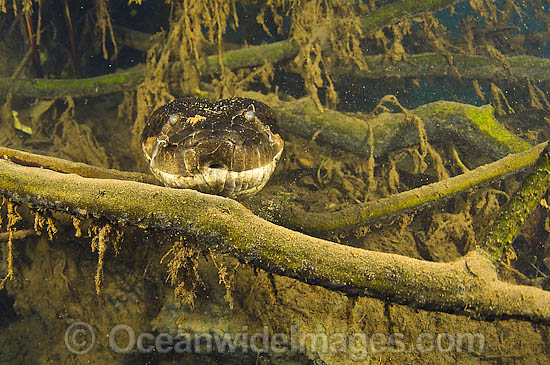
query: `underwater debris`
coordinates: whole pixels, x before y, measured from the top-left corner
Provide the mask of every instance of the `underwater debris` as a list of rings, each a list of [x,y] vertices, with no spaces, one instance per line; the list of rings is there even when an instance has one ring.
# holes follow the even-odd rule
[[[7,199],[7,222],[6,227],[9,233],[8,244],[8,254],[7,261],[8,265],[7,269],[7,273],[0,283],[0,289],[4,288],[6,283],[8,279],[13,279],[14,275],[14,264],[13,249],[14,234],[16,231],[15,224],[22,219],[21,215],[17,211],[17,204]],[[3,196],[3,204],[5,200]]]
[[[183,237],[175,241],[172,246],[160,260],[161,265],[171,255],[171,259],[167,262],[168,272],[166,279],[173,286],[175,286],[174,293],[175,297],[179,299],[180,305],[187,304],[194,308],[196,296],[196,290],[199,285],[204,286],[204,283],[198,271],[198,262],[200,250]]]
[[[497,115],[502,116],[509,114],[514,114],[515,112],[513,108],[510,105],[503,91],[497,86],[492,82],[490,87],[491,91],[491,97],[492,105],[494,105]]]
[[[82,234],[81,221],[78,217],[74,216],[72,216],[73,227],[75,228],[75,237],[80,238],[78,237],[82,237]]]
[[[469,190],[475,186],[509,175],[511,171],[519,167],[518,163],[525,168],[533,164],[546,145],[544,142],[527,151],[514,155],[509,155],[497,161],[477,168],[468,172],[434,183],[396,194],[377,200],[353,205],[331,212],[307,212],[298,206],[276,206],[271,208],[272,213],[276,214],[277,222],[288,227],[298,228],[302,231],[315,234],[344,230],[355,225],[379,221],[425,205],[453,195],[457,192]]]
[[[550,185],[550,151],[547,144],[540,155],[532,173],[527,178],[523,183],[521,188],[517,191],[504,208],[500,210],[493,224],[486,233],[482,242],[482,247],[491,254],[493,260],[500,260],[509,256],[514,255],[512,245],[514,238],[518,235],[519,231],[533,210],[540,202]]]
[[[230,309],[233,310],[234,304],[234,298],[232,293],[233,291],[235,275],[236,271],[240,264],[238,262],[229,269],[227,265],[222,261],[224,261],[223,257],[219,259],[216,256],[213,251],[209,250],[208,252],[209,256],[213,263],[218,273],[219,283],[224,285],[225,291],[224,299],[229,306]]]
[[[96,272],[94,280],[95,284],[96,294],[101,294],[101,285],[103,277],[103,270],[105,254],[109,246],[113,248],[115,256],[119,254],[119,246],[123,238],[122,233],[114,224],[108,222],[98,224],[94,222],[88,227],[88,236],[91,237],[91,252],[98,252],[98,259]],[[78,235],[78,230],[74,233]]]
[[[34,229],[37,235],[41,235],[45,227],[48,236],[48,238],[51,242],[53,240],[54,236],[58,231],[55,225],[52,215],[51,211],[47,209],[39,209],[41,208],[33,209],[31,207],[31,212],[33,212],[35,217],[34,225]]]

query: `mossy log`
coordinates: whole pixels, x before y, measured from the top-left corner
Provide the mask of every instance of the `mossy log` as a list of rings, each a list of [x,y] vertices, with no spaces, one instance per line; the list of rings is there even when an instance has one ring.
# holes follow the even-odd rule
[[[160,185],[160,184],[152,175],[133,172],[122,171],[114,169],[108,169],[54,157],[30,153],[0,146],[0,157],[25,166],[39,167],[48,169],[54,171],[70,174],[76,174],[85,177],[105,179],[109,179],[128,180]]]
[[[438,200],[527,167],[534,162],[537,154],[542,148],[540,146],[521,155],[513,156],[437,184],[433,184],[391,196],[377,201],[354,205],[334,212],[306,213],[301,208],[282,204],[269,207],[278,223],[310,233],[317,234],[349,228],[354,225],[376,221]],[[375,157],[379,157],[400,149],[417,145],[419,140],[417,126],[407,121],[404,113],[383,113],[366,122],[335,111],[320,112],[311,99],[305,98],[286,102],[256,93],[247,93],[245,95],[272,105],[283,128],[306,138],[316,135],[318,141],[325,142],[359,155],[370,156],[370,147],[367,141],[369,126],[373,128]],[[466,145],[496,159],[507,154],[527,150],[530,145],[503,127],[494,117],[492,106],[477,107],[453,102],[436,102],[419,107],[413,112],[422,118],[429,141]],[[41,166],[56,171],[78,174],[85,177],[106,178],[140,181],[158,184],[154,178],[148,175],[104,169],[54,158],[26,153],[1,147],[0,154],[20,163],[32,166]]]
[[[110,74],[90,78],[76,79],[24,79],[0,78],[0,95],[6,95],[11,92],[12,95],[41,98],[52,99],[70,96],[73,97],[92,97],[116,92],[120,92],[136,88],[145,78],[145,66],[139,65],[126,70]]]
[[[473,80],[489,80],[495,82],[501,81],[505,78],[507,79],[510,72],[516,77],[523,78],[528,77],[538,82],[550,80],[550,59],[525,55],[504,57],[509,66],[510,70],[505,70],[502,62],[488,57],[475,55],[453,54],[424,53],[408,55],[405,61],[392,63],[388,61],[384,55],[366,56],[365,61],[369,69],[363,70],[347,65],[336,64],[331,69],[332,75],[337,79],[378,79],[390,77],[403,78],[442,77],[450,77]],[[452,60],[452,66],[449,62],[449,56]]]
[[[282,128],[305,138],[316,136],[316,140],[366,157],[370,156],[370,147],[368,143],[369,126],[373,128],[374,142],[374,156],[378,157],[387,155],[389,152],[419,144],[417,125],[408,122],[405,113],[383,113],[365,121],[331,110],[319,111],[314,102],[309,98],[280,102],[257,93],[244,93],[244,95],[268,103],[273,109]],[[502,126],[494,116],[494,109],[489,105],[478,107],[466,104],[446,101],[439,101],[421,106],[411,112],[422,118],[429,142],[453,142],[459,145],[466,145],[496,159],[508,154],[527,150],[531,145]]]
[[[365,61],[369,67],[365,72],[350,66],[336,66],[331,70],[337,79],[354,78],[378,79],[392,77],[410,78],[429,77],[460,77],[464,79],[490,80],[495,82],[502,80],[503,74],[502,62],[482,56],[452,55],[454,69],[449,64],[445,55],[430,53],[407,56],[407,61],[392,63],[385,62],[383,55],[365,56]],[[118,92],[135,88],[145,79],[145,67],[140,65],[132,68],[111,74],[96,77],[79,79],[22,79],[0,78],[0,95],[5,95],[10,92],[14,95],[43,98],[76,97],[89,97]],[[298,48],[288,40],[274,43],[228,51],[223,54],[224,65],[230,69],[235,69],[258,66],[267,61],[276,63],[295,56]],[[517,77],[529,77],[538,82],[550,80],[550,59],[524,55],[507,57],[512,73]],[[204,73],[213,73],[219,71],[219,57],[213,54],[199,61],[199,69]],[[182,69],[178,62],[172,65],[172,71],[175,75]]]
[[[406,191],[373,201],[349,206],[333,212],[305,212],[302,208],[295,206],[272,207],[271,211],[276,217],[277,222],[283,225],[313,234],[321,234],[333,231],[340,231],[359,224],[370,223],[415,209],[453,195],[510,175],[532,166],[548,142],[544,142],[524,152],[507,156],[495,162],[477,168],[473,170],[454,177]],[[518,209],[528,209],[533,207],[518,206]],[[507,231],[506,223],[501,229]],[[503,216],[503,222],[507,221]]]
[[[523,183],[521,187],[499,212],[494,223],[486,233],[481,246],[490,254],[494,261],[500,260],[513,253],[512,244],[515,238],[523,225],[535,208],[540,204],[543,197],[550,188],[550,152],[547,145],[534,167],[534,171]]]
[[[102,217],[112,222],[175,231],[194,237],[206,249],[234,256],[242,262],[270,272],[352,295],[369,296],[422,308],[457,313],[466,312],[483,318],[512,317],[550,323],[550,293],[533,287],[512,285],[499,281],[491,261],[483,250],[476,250],[453,263],[435,263],[392,254],[369,251],[342,245],[308,236],[276,225],[258,217],[234,200],[183,189],[173,189],[135,182],[104,179],[91,179],[17,164],[1,160],[0,165],[0,193],[16,203],[42,207],[75,215]]]
[[[380,24],[385,24],[389,21],[396,21],[401,18],[416,16],[423,13],[434,12],[451,6],[459,1],[453,0],[425,0],[421,1],[415,0],[404,0],[402,1],[396,1],[380,7],[363,18],[361,24],[362,28],[366,33],[376,31],[380,26]]]
[[[347,229],[355,225],[374,222],[386,219],[413,209],[417,209],[439,200],[524,170],[532,166],[547,143],[545,142],[534,147],[522,153],[510,155],[493,163],[485,165],[455,177],[389,196],[375,201],[353,205],[337,211],[318,213],[305,212],[300,208],[282,203],[275,204],[271,201],[269,205],[270,216],[279,224],[305,232],[313,234],[320,234]],[[84,177],[103,179],[112,179],[145,182],[151,184],[159,185],[160,183],[150,175],[140,173],[119,171],[114,169],[106,169],[52,157],[34,154],[4,147],[0,147],[0,156],[23,166],[38,167],[69,174],[77,174]],[[259,206],[257,210],[261,211],[263,207]]]

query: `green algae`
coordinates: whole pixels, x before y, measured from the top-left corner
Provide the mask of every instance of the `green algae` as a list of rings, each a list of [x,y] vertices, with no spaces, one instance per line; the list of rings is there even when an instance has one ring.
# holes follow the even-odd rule
[[[492,227],[488,230],[482,242],[481,247],[489,253],[495,262],[504,259],[513,252],[512,246],[514,239],[519,233],[523,225],[534,210],[540,203],[550,184],[550,152],[547,146],[540,155],[534,167],[534,171],[526,178],[522,185],[509,201],[499,212]]]
[[[436,11],[450,6],[457,1],[445,0],[426,0],[422,1],[406,0],[391,3],[386,5],[365,17],[362,21],[361,24],[365,32],[371,32],[376,30],[383,24],[390,20],[394,21],[397,19],[408,16],[420,14],[419,13]]]

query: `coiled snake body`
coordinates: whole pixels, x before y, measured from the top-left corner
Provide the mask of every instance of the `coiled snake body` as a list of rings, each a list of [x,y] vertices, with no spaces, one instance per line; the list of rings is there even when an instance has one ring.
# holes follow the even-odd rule
[[[202,192],[230,197],[253,194],[264,187],[272,173],[282,153],[284,142],[280,136],[276,120],[272,111],[267,105],[251,99],[243,98],[223,99],[213,102],[192,98],[186,98],[175,100],[155,110],[147,122],[141,138],[142,148],[154,176],[168,186],[194,189]]]

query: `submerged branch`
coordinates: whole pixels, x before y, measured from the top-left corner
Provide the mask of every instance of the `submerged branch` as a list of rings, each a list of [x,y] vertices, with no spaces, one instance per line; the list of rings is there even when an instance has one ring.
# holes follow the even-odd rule
[[[270,203],[270,215],[276,217],[277,222],[287,227],[296,228],[304,232],[317,234],[346,229],[355,225],[383,220],[410,210],[419,208],[427,204],[434,203],[439,200],[524,170],[534,164],[540,153],[548,143],[544,142],[524,152],[507,156],[502,159],[457,176],[374,201],[347,207],[337,211],[318,213],[309,213],[300,208],[293,205],[274,204]],[[0,156],[21,165],[44,168],[63,173],[71,173],[90,178],[124,180],[142,182],[159,185],[158,181],[150,175],[146,174],[106,169],[53,157],[33,154],[3,147],[0,147]]]
[[[76,79],[22,79],[0,78],[0,95],[6,95],[9,93],[20,96],[52,99],[70,96],[73,97],[89,97],[124,91],[137,87],[145,78],[145,66],[139,65],[126,70],[114,73],[90,78]]]
[[[473,79],[499,81],[503,76],[502,62],[482,56],[452,55],[454,69],[449,65],[447,56],[433,53],[408,55],[407,61],[392,63],[386,62],[383,55],[365,56],[365,61],[369,67],[367,72],[351,66],[337,66],[333,71],[334,76],[340,78],[356,78],[379,79],[391,77],[411,78],[444,76],[445,77],[460,77],[464,79]],[[46,98],[95,96],[123,91],[137,87],[145,78],[145,67],[140,65],[132,68],[111,74],[96,77],[80,79],[22,79],[0,78],[0,95],[6,95],[10,92],[15,95],[30,97]],[[280,42],[228,51],[223,54],[224,66],[232,70],[262,65],[266,61],[276,63],[295,56],[298,48],[289,41]],[[510,63],[512,73],[517,77],[529,77],[539,82],[550,81],[550,59],[524,55],[505,58]],[[199,69],[205,73],[213,73],[219,71],[219,59],[216,54],[199,60]],[[181,69],[181,65],[177,62],[172,65],[172,73],[177,74]],[[455,75],[457,69],[460,75]]]
[[[401,1],[396,1],[381,7],[365,16],[361,23],[362,28],[366,33],[376,31],[380,26],[380,24],[385,24],[389,21],[396,21],[402,18],[416,16],[420,14],[437,11],[449,7],[459,1],[455,0],[431,0],[427,1],[409,0],[403,0]]]
[[[320,233],[348,228],[354,225],[380,220],[426,204],[435,202],[442,198],[524,169],[533,163],[543,147],[539,146],[523,154],[515,155],[447,180],[391,196],[377,201],[354,205],[334,212],[308,213],[297,207],[281,203],[270,208],[270,212],[275,214],[278,222],[288,227],[293,227],[309,233]],[[409,122],[404,113],[383,113],[366,122],[335,111],[320,112],[313,101],[307,98],[284,102],[255,93],[245,93],[250,97],[272,105],[283,128],[306,138],[316,135],[318,141],[325,142],[359,155],[369,156],[370,148],[367,137],[371,126],[375,137],[374,154],[378,157],[400,149],[419,144],[417,126]],[[431,142],[452,142],[482,151],[486,155],[498,158],[510,153],[528,150],[530,145],[506,129],[494,118],[491,106],[478,107],[451,102],[436,102],[419,107],[413,112],[422,118],[428,138]],[[0,147],[0,156],[4,155],[18,163],[33,166],[41,166],[58,172],[73,173],[87,177],[141,181],[156,184],[156,180],[150,175],[99,168],[80,163],[22,152]]]
[[[0,78],[0,95],[12,94],[21,96],[42,98],[79,97],[87,97],[119,92],[135,88],[145,80],[145,66],[139,65],[129,69],[111,74],[81,79],[24,79]],[[365,60],[371,70],[358,76],[381,78],[397,76],[406,77],[419,77],[422,72],[427,76],[432,76],[434,72],[447,75],[451,73],[446,56],[434,54],[410,55],[408,61],[390,65],[383,61],[383,56],[366,56]],[[269,44],[247,47],[236,50],[227,51],[222,55],[224,66],[232,70],[263,65],[266,61],[274,64],[295,57],[300,48],[289,40],[284,40]],[[369,33],[401,17],[417,15],[426,12],[439,10],[451,5],[457,1],[443,0],[421,2],[410,0],[406,0],[384,6],[366,15],[362,23],[364,32]],[[537,80],[546,80],[548,74],[544,59],[520,55],[517,63],[510,59],[512,69],[518,76],[530,76]],[[123,42],[130,46],[143,50],[153,44],[149,35],[122,27],[117,28]],[[501,69],[499,61],[478,57],[475,64],[480,63],[483,67],[473,67],[465,72],[465,77],[484,79],[486,75],[491,75]],[[198,67],[202,73],[214,73],[220,70],[218,54],[200,59]],[[456,65],[465,64],[471,66],[470,58],[462,62],[463,55],[453,55]],[[173,74],[179,74],[182,65],[176,62],[171,65]],[[341,74],[343,70],[352,76],[360,70],[343,68],[335,72]]]
[[[114,30],[117,37],[117,42],[123,46],[141,51],[146,52],[156,43],[155,38],[155,34],[146,33],[136,30],[122,26],[116,25],[118,26],[114,26]]]
[[[390,77],[403,78],[442,77],[451,77],[465,79],[500,81],[510,71],[515,76],[521,78],[528,77],[538,82],[545,81],[550,81],[550,59],[525,55],[505,57],[506,62],[511,66],[509,71],[503,68],[503,61],[482,56],[458,54],[451,54],[447,55],[435,53],[425,53],[407,55],[407,60],[394,63],[388,62],[384,55],[366,56],[365,61],[368,66],[368,70],[360,70],[349,65],[337,65],[331,70],[333,75],[341,79],[378,79]],[[453,62],[450,66],[448,57],[452,58]]]
[[[431,184],[426,185],[374,201],[353,205],[334,212],[310,213],[297,206],[273,208],[278,217],[277,222],[289,227],[298,228],[302,231],[310,233],[321,233],[340,230],[359,224],[372,222],[394,216],[453,195],[457,193],[466,191],[482,184],[519,172],[535,163],[539,155],[548,143],[544,142],[522,153],[510,155],[490,164],[485,165],[463,174]],[[500,229],[507,231],[508,227],[504,224]]]
[[[486,234],[483,243],[483,248],[490,253],[494,261],[498,261],[513,252],[512,243],[523,225],[530,215],[541,201],[541,200],[550,187],[550,153],[547,142],[546,147],[542,152],[537,162],[534,167],[534,172],[525,180],[520,188],[500,211],[493,225]]]
[[[114,169],[108,169],[54,157],[30,153],[0,146],[0,157],[25,166],[38,167],[44,168],[58,172],[76,174],[85,177],[105,179],[109,179],[128,180],[142,182],[159,185],[160,184],[152,175],[133,172],[122,171]]]
[[[10,93],[21,96],[53,99],[67,96],[76,97],[95,96],[124,91],[135,88],[145,80],[146,70],[144,65],[139,65],[129,69],[114,73],[96,77],[79,79],[22,79],[0,78],[0,95],[6,95]],[[223,54],[223,61],[226,68],[234,69],[257,66],[262,64],[266,61],[276,63],[297,53],[297,48],[288,40],[275,43],[251,47],[230,51]],[[219,58],[216,54],[200,60],[198,68],[205,73],[212,73],[219,70]],[[177,62],[171,65],[172,74],[181,73],[181,64]]]
[[[506,284],[498,280],[492,263],[482,251],[474,251],[453,263],[435,263],[392,254],[369,251],[342,245],[308,236],[276,225],[258,217],[234,200],[183,189],[173,189],[128,181],[92,179],[24,166],[1,160],[0,165],[0,193],[17,203],[23,203],[73,214],[101,216],[114,222],[122,222],[147,227],[177,231],[195,237],[205,248],[234,256],[242,262],[271,272],[353,295],[370,296],[432,310],[473,313],[482,317],[514,317],[538,321],[550,322],[550,293],[531,287]]]
[[[373,128],[375,157],[383,156],[393,151],[419,144],[417,126],[409,122],[404,113],[383,113],[365,122],[333,110],[319,111],[314,102],[309,98],[281,102],[257,93],[244,93],[243,95],[265,102],[272,107],[282,128],[308,139],[316,135],[316,140],[363,156],[370,156],[370,147],[368,143],[369,126]],[[509,153],[526,151],[531,145],[502,126],[494,116],[494,109],[488,105],[480,107],[448,101],[439,101],[421,106],[411,111],[422,119],[428,138],[430,142],[454,142],[458,145],[466,145],[494,158],[500,158]]]

